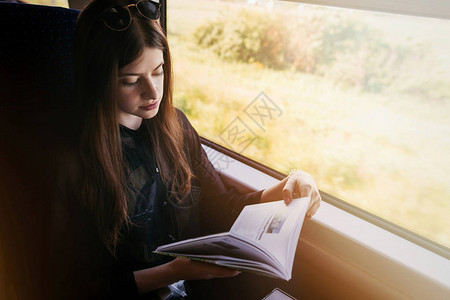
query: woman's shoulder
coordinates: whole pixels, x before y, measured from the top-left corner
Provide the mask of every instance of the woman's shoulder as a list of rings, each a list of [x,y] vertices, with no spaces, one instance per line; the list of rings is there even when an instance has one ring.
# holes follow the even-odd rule
[[[184,112],[177,108],[175,108],[183,133],[184,137],[185,145],[189,148],[186,150],[193,151],[198,154],[201,149],[201,143],[200,138],[197,132],[192,125],[187,117]]]
[[[198,139],[199,137],[197,132],[192,125],[188,118],[185,114],[184,112],[177,108],[175,108],[176,113],[182,129],[186,138],[186,135],[190,136],[191,138]]]
[[[187,117],[183,111],[177,108],[175,108],[175,112],[183,128],[193,128],[190,122]]]

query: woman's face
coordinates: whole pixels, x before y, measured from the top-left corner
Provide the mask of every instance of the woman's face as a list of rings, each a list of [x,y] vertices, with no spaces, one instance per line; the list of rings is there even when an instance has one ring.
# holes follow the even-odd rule
[[[163,94],[164,79],[163,68],[164,60],[162,50],[155,48],[150,48],[146,47],[139,58],[119,70],[117,93],[117,99],[119,115],[119,123],[131,129],[137,129],[141,124],[143,119],[149,119],[153,117],[157,114]]]

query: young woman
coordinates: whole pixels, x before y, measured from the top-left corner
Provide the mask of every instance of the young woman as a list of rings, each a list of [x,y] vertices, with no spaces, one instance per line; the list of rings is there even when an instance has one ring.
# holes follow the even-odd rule
[[[75,78],[78,102],[81,106],[83,122],[80,144],[81,166],[81,196],[95,226],[97,235],[109,257],[103,265],[105,271],[100,284],[95,280],[100,290],[128,298],[147,293],[154,295],[157,290],[180,280],[192,280],[236,276],[238,271],[180,258],[170,259],[151,252],[160,245],[210,232],[229,229],[225,220],[233,220],[246,204],[283,199],[288,205],[295,191],[302,196],[311,196],[311,203],[307,214],[309,218],[317,211],[321,199],[314,180],[307,173],[299,171],[267,190],[246,194],[240,194],[224,185],[202,149],[198,135],[182,112],[174,108],[172,101],[172,65],[167,40],[159,24],[159,4],[151,1],[130,2],[123,0],[95,0],[82,11],[76,24],[74,52]]]

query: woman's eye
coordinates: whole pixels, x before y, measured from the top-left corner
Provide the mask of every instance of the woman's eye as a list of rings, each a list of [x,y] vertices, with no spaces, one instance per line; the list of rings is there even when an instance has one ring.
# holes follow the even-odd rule
[[[137,81],[131,81],[133,82],[128,81],[124,81],[120,83],[125,86],[129,86],[129,87],[137,85],[139,81],[139,79],[135,80]]]
[[[164,73],[164,71],[162,70],[158,72],[153,74],[153,76],[162,76]]]
[[[152,73],[152,76],[158,77],[163,75],[164,73],[164,69],[162,63],[158,68],[154,70],[154,73]]]

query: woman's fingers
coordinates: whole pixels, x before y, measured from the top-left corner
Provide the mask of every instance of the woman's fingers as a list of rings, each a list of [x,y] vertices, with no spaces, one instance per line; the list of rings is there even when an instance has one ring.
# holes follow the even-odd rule
[[[236,270],[230,269],[209,263],[200,262],[184,258],[176,258],[172,263],[173,266],[175,264],[176,272],[181,275],[181,278],[187,280],[193,280],[206,279],[219,278],[232,277],[237,275],[242,272]]]
[[[283,198],[286,205],[288,205],[292,200],[293,195],[296,184],[296,179],[295,179],[292,177],[290,177],[287,181],[282,191]]]
[[[300,191],[300,197],[310,197],[312,193],[312,186],[309,184],[303,184],[302,186],[301,184]]]
[[[311,199],[307,212],[306,217],[309,218],[310,218],[316,213],[320,206],[321,198],[319,192],[313,192],[311,198]]]
[[[307,212],[307,217],[310,218],[315,214],[320,206],[321,198],[319,191],[315,182],[313,178],[307,173],[303,171],[297,171],[290,175],[284,187],[282,192],[284,201],[286,205],[290,203],[295,194],[301,197],[310,197],[310,203]]]

